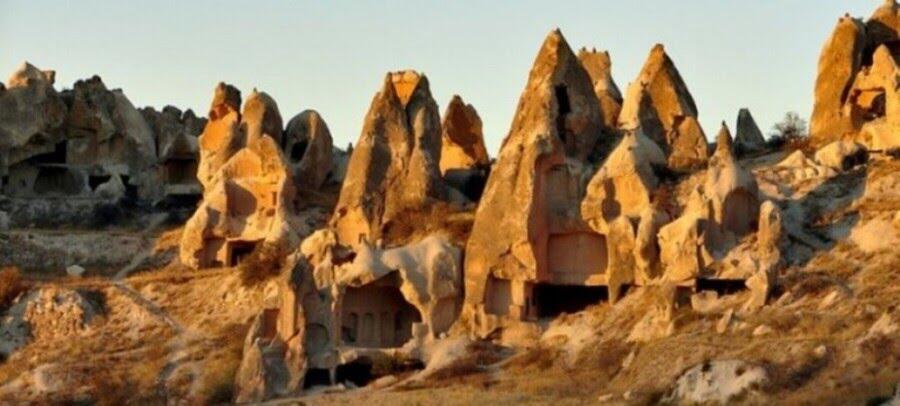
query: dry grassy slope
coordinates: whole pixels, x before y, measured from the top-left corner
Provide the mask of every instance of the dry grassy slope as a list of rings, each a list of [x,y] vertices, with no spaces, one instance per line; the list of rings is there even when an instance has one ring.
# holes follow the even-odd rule
[[[180,399],[197,402],[230,400],[233,375],[237,367],[249,319],[261,308],[264,285],[244,287],[236,271],[230,269],[193,271],[171,265],[138,274],[119,281],[98,277],[82,279],[63,278],[51,281],[35,280],[35,288],[51,286],[97,292],[105,312],[103,316],[93,319],[88,329],[80,335],[44,338],[30,343],[0,365],[0,403],[36,400],[55,402],[87,400],[108,404],[120,404],[126,400],[158,403],[164,400]],[[147,262],[155,262],[154,257],[170,258],[181,229],[164,232],[157,238],[152,257]]]

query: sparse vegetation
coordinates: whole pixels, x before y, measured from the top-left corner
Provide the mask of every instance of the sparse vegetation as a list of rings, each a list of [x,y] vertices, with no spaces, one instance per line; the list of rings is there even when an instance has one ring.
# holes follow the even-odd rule
[[[279,274],[282,268],[284,258],[278,246],[267,242],[263,242],[256,246],[251,254],[250,254],[239,263],[238,268],[242,281],[245,286],[255,285]]]
[[[786,113],[782,120],[774,125],[769,135],[768,143],[770,148],[790,149],[788,150],[804,149],[808,143],[807,123],[795,112],[791,111]]]

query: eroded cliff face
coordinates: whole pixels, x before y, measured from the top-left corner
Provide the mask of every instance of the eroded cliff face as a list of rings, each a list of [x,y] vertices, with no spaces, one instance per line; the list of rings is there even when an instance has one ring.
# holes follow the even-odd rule
[[[406,211],[422,210],[435,201],[445,199],[446,191],[440,175],[441,138],[440,119],[436,104],[431,95],[427,77],[411,70],[386,74],[381,91],[375,95],[364,123],[362,133],[354,148],[331,224],[335,228],[341,242],[355,247],[362,241],[373,243],[379,240],[387,227]]]
[[[819,67],[815,90],[815,103],[810,123],[810,137],[818,147],[841,139],[857,141],[872,149],[887,150],[900,147],[900,141],[896,130],[900,112],[898,108],[896,52],[893,45],[900,37],[896,28],[900,19],[900,10],[895,2],[891,0],[879,7],[868,20],[855,19],[847,15],[841,18],[823,47],[819,61]]]
[[[661,44],[657,44],[651,50],[640,73],[634,81],[629,84],[618,120],[619,127],[630,129],[641,129],[647,137],[657,143],[667,156],[669,167],[677,171],[689,171],[704,166],[708,156],[708,147],[705,135],[698,122],[698,112],[695,102],[679,72]]]

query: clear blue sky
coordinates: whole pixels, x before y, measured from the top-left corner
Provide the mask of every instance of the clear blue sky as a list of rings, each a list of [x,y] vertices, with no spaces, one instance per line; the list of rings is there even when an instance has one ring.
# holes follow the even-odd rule
[[[285,120],[307,108],[317,109],[329,124],[337,146],[356,141],[369,103],[387,71],[410,67],[427,73],[441,111],[455,92],[474,105],[482,117],[489,151],[494,156],[507,131],[534,57],[545,35],[555,27],[561,28],[572,47],[591,46],[611,51],[614,78],[623,90],[636,75],[653,43],[663,42],[696,99],[707,137],[714,137],[721,119],[733,126],[739,107],[749,107],[765,133],[788,109],[809,116],[818,54],[840,15],[869,16],[881,0],[727,0],[555,1],[409,1],[138,1],[0,0],[0,81],[24,60],[57,72],[57,88],[68,87],[77,79],[99,74],[110,88],[121,87],[136,106],[171,104],[205,114],[216,82],[225,81],[238,86],[246,96],[254,86],[274,96]]]

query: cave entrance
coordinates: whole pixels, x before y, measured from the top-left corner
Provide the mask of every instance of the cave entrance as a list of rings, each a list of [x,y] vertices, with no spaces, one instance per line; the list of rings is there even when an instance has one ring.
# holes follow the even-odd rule
[[[390,274],[363,287],[348,287],[342,300],[341,335],[343,343],[350,346],[370,348],[394,348],[402,346],[412,337],[412,325],[421,321],[421,316],[416,308],[406,301],[399,288],[399,278],[395,271]]]
[[[697,278],[695,287],[697,291],[702,291],[711,290],[716,292],[720,295],[733,294],[746,290],[745,280],[741,279],[723,279],[701,278]]]
[[[237,240],[228,242],[227,256],[228,260],[228,266],[233,267],[237,266],[250,255],[251,255],[256,247],[257,243],[256,241],[247,241]]]
[[[165,169],[166,183],[171,184],[191,184],[196,182],[197,162],[195,159],[187,158],[171,158],[165,164]]]
[[[53,193],[57,193],[67,195],[77,195],[82,191],[83,185],[75,175],[66,167],[55,165],[50,166],[43,166],[38,169],[38,173],[33,186],[34,193],[42,195]]]
[[[573,313],[581,311],[590,306],[608,300],[608,290],[606,286],[557,285],[551,284],[537,284],[533,286],[531,300],[539,318],[555,317],[563,313]]]
[[[303,386],[304,389],[309,389],[316,386],[330,386],[331,384],[330,373],[328,369],[318,368],[309,368],[306,373],[304,377]]]

